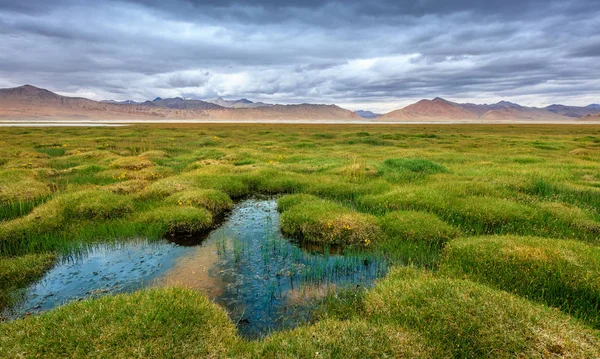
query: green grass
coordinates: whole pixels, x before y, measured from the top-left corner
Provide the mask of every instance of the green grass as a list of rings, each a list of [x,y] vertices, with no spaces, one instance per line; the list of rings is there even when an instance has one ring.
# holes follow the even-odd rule
[[[444,357],[465,358],[508,358],[521,357],[534,358],[555,357],[592,358],[600,355],[600,336],[598,332],[586,328],[568,316],[544,306],[534,304],[522,298],[478,284],[469,281],[436,277],[426,272],[417,271],[413,269],[399,269],[393,271],[370,292],[366,295],[365,304],[367,315],[378,325],[399,325],[420,332],[426,339],[428,344],[437,348],[442,352]]]
[[[461,233],[455,228],[442,221],[436,216],[430,213],[410,211],[395,211],[387,214],[381,218],[380,223],[382,229],[392,240],[399,241],[403,241],[424,242],[441,245],[458,236]]]
[[[443,272],[458,277],[463,277],[518,294],[524,297],[556,307],[585,321],[596,328],[600,328],[600,248],[575,241],[569,241],[531,237],[500,236],[498,237],[477,237],[463,238],[451,242],[446,248],[441,268]]]
[[[330,244],[344,244],[369,246],[381,236],[376,217],[356,212],[336,203],[310,196],[295,196],[291,200],[284,197],[279,201],[283,203],[284,210],[281,217],[281,228],[282,232],[294,238],[311,242]],[[294,206],[289,204],[297,201]]]
[[[397,269],[373,289],[353,299],[339,297],[323,309],[322,321],[251,342],[238,338],[229,323],[218,308],[205,305],[202,297],[185,291],[159,290],[80,303],[40,316],[1,326],[0,357],[14,357],[25,352],[34,357],[154,357],[317,357],[399,357],[598,357],[598,329],[597,249],[600,244],[600,151],[597,126],[450,126],[257,125],[245,124],[174,125],[170,124],[104,128],[3,128],[0,149],[0,273],[12,273],[2,295],[13,293],[45,273],[55,257],[101,241],[121,241],[144,237],[155,239],[179,232],[206,232],[238,199],[258,194],[277,195],[283,231],[296,239],[333,244],[349,244],[381,254],[395,265],[421,267],[432,272]],[[216,317],[200,323],[194,315],[206,312]],[[537,255],[518,257],[518,250]],[[214,338],[209,323],[220,331]],[[148,297],[164,306],[159,309]]]
[[[39,254],[31,254],[20,257],[0,257],[0,311],[14,302],[15,298],[18,294],[13,292],[41,278],[45,271],[53,266],[56,259],[56,255],[51,253],[41,253]]]
[[[235,328],[224,311],[199,294],[179,289],[144,291],[131,295],[121,295],[76,303],[60,308],[45,315],[32,317],[5,325],[0,325],[0,356],[4,358],[31,357],[59,358],[64,357],[91,358],[122,358],[225,357],[227,352],[236,344]]]
[[[162,233],[173,235],[182,233],[187,234],[201,233],[207,231],[213,225],[213,218],[211,212],[204,208],[198,208],[185,205],[171,205],[156,208],[140,214],[136,219],[139,222],[148,225],[154,225],[161,229]]]
[[[135,357],[169,358],[178,357],[241,358],[255,357],[283,358],[354,358],[377,357],[410,358],[470,358],[557,357],[592,358],[600,355],[600,333],[585,327],[562,313],[515,296],[468,281],[439,277],[409,268],[395,270],[358,300],[364,308],[361,312],[341,320],[339,312],[324,317],[316,323],[273,334],[259,341],[242,340],[224,311],[197,292],[174,288],[156,289],[73,303],[44,314],[0,325],[0,356],[8,358],[27,356],[56,358],[65,357],[85,358],[94,357],[128,358]],[[347,311],[357,310],[352,303]]]
[[[215,214],[221,214],[231,209],[233,205],[231,198],[226,194],[218,190],[206,189],[198,189],[196,190],[190,190],[176,193],[167,198],[167,201],[172,204],[182,206],[195,206],[204,208]]]

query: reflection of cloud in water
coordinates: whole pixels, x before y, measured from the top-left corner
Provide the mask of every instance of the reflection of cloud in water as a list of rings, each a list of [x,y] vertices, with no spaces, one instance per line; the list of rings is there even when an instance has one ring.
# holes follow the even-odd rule
[[[177,286],[199,291],[203,292],[212,298],[216,297],[222,294],[224,286],[221,277],[210,275],[210,270],[219,260],[216,243],[208,243],[195,249],[191,252],[179,258],[176,264],[157,280],[156,286]]]
[[[233,322],[237,323],[241,334],[248,337],[259,337],[271,331],[293,327],[304,320],[309,319],[314,302],[335,290],[357,285],[366,286],[387,272],[387,264],[368,253],[343,253],[337,248],[323,248],[290,241],[282,235],[279,229],[279,216],[275,199],[254,198],[237,203],[218,229],[213,231],[197,246],[183,246],[165,241],[154,242],[145,240],[109,245],[98,245],[68,261],[60,263],[46,274],[42,280],[28,288],[23,303],[15,308],[15,316],[21,316],[28,311],[39,312],[73,300],[115,293],[129,292],[151,286],[179,286],[202,292],[227,310]]]

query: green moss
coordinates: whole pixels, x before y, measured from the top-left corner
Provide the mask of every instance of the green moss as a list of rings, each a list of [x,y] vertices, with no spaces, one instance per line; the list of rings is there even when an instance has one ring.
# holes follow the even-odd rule
[[[506,358],[525,357],[530,358],[557,357],[590,358],[600,356],[600,334],[585,327],[568,316],[542,305],[535,304],[511,294],[468,281],[435,277],[433,275],[411,269],[395,269],[385,279],[379,282],[374,289],[366,295],[365,304],[368,315],[380,325],[386,323],[400,325],[420,332],[426,339],[428,344],[440,349],[449,357],[462,358]]]
[[[468,278],[554,306],[585,320],[600,329],[600,248],[575,241],[527,237],[505,236],[463,238],[453,241],[446,247],[441,271],[455,276]]]

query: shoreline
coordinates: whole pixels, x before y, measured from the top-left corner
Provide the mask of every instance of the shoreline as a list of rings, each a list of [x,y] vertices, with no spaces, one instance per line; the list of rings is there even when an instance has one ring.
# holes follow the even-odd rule
[[[115,127],[139,124],[227,124],[270,124],[325,125],[600,125],[600,120],[585,121],[576,119],[571,121],[557,120],[501,120],[491,121],[469,120],[436,120],[414,121],[375,121],[371,120],[359,121],[337,120],[207,120],[203,119],[181,120],[153,120],[119,119],[77,120],[47,119],[43,120],[32,120],[28,121],[20,120],[12,120],[0,119],[0,127]]]

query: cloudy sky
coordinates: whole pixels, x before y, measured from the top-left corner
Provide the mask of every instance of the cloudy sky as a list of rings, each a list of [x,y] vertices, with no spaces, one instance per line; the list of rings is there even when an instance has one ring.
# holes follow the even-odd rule
[[[115,0],[102,1],[80,0],[0,0],[0,87],[11,87],[27,83],[65,94],[99,99],[136,100],[179,96],[206,99],[218,97],[239,98],[282,103],[335,103],[354,110],[361,108],[383,112],[400,107],[422,98],[444,97],[451,100],[484,103],[503,99],[537,106],[555,103],[582,105],[600,102],[600,0],[508,0],[491,2],[486,0],[399,0],[301,1],[279,0],[244,1],[218,0]]]

